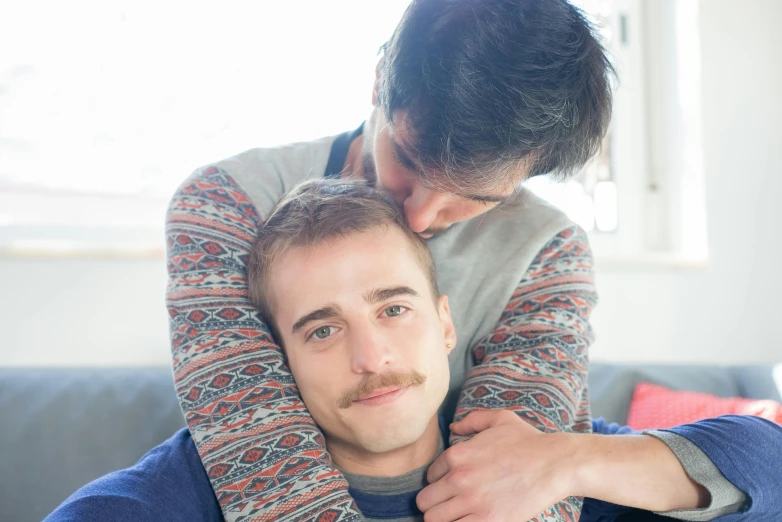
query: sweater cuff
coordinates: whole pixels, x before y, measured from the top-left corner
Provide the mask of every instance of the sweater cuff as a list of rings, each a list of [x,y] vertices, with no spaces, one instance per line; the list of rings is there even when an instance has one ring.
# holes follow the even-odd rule
[[[729,481],[725,477],[707,455],[687,438],[672,432],[652,430],[641,433],[654,437],[664,443],[675,455],[689,477],[708,491],[711,496],[711,503],[705,508],[689,510],[675,510],[658,513],[665,516],[688,521],[709,521],[721,516],[732,514],[742,511],[747,500],[746,495]]]

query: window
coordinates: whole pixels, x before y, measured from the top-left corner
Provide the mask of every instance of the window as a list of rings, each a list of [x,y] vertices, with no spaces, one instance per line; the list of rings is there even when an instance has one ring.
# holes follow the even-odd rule
[[[527,187],[541,197],[566,211],[571,219],[577,223],[588,232],[614,232],[618,227],[617,204],[617,185],[615,180],[611,154],[613,132],[610,128],[603,142],[601,150],[582,171],[566,182],[555,182],[541,175],[528,181]],[[618,43],[613,30],[617,26],[615,1],[610,0],[582,0],[572,2],[584,10],[590,18],[604,45],[612,54]]]
[[[86,251],[125,255],[162,255],[164,211],[173,190],[195,168],[251,148],[311,139],[355,128],[369,114],[377,51],[391,33],[409,0],[305,2],[256,2],[202,3],[102,0],[47,4],[45,17],[35,2],[4,3],[0,14],[0,78],[0,248],[7,253],[77,253]]]
[[[557,183],[544,178],[531,179],[527,186],[534,192],[563,210],[589,233],[592,246],[598,258],[614,258],[638,255],[644,250],[643,230],[644,224],[643,217],[637,213],[644,196],[645,168],[646,161],[643,61],[644,47],[642,38],[641,9],[637,0],[573,0],[589,16],[610,55],[619,79],[614,85],[614,104],[612,121],[601,151],[581,172],[566,182]]]
[[[699,266],[707,259],[705,198],[700,137],[700,65],[697,0],[675,0],[671,2],[643,2],[639,0],[572,0],[590,15],[599,31],[618,71],[619,80],[615,87],[613,119],[601,153],[580,173],[566,183],[555,183],[543,178],[535,178],[527,184],[531,190],[564,210],[589,233],[596,256],[607,262]]]
[[[377,50],[391,33],[409,0],[266,2],[239,1],[222,4],[107,0],[80,0],[70,3],[47,4],[45,17],[35,3],[17,2],[0,10],[0,79],[0,253],[60,253],[103,252],[111,255],[162,256],[164,211],[172,191],[195,168],[251,148],[311,139],[352,129],[368,115]],[[621,79],[616,91],[613,123],[601,153],[572,181],[558,185],[536,177],[528,186],[563,209],[590,232],[598,256],[632,256],[652,250],[671,251],[690,244],[705,252],[704,209],[684,203],[702,198],[702,181],[697,173],[698,157],[688,146],[676,157],[689,166],[647,161],[649,157],[669,159],[671,146],[689,142],[670,130],[686,127],[688,140],[697,143],[697,104],[690,103],[690,112],[647,110],[647,106],[674,106],[692,93],[693,55],[677,51],[693,33],[685,31],[696,1],[643,3],[639,0],[572,0],[592,16],[616,62]],[[680,38],[662,49],[643,44],[674,25]],[[682,89],[658,90],[661,79]]]

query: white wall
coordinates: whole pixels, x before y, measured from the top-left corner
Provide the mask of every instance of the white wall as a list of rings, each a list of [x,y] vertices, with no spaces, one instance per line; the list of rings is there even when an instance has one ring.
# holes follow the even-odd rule
[[[782,3],[777,0],[732,1],[728,0],[705,0],[700,2],[703,135],[709,239],[709,265],[707,269],[675,272],[660,270],[612,272],[599,270],[598,286],[602,300],[593,320],[600,338],[592,353],[595,359],[696,361],[730,363],[782,360],[782,236],[782,34],[777,25],[782,16]]]
[[[703,270],[637,269],[598,269],[601,303],[593,319],[600,338],[592,351],[594,359],[678,361],[730,363],[782,360],[782,180],[782,34],[776,26],[782,17],[782,3],[777,0],[705,0],[700,2],[702,69],[703,135],[707,196],[710,262]],[[129,261],[0,259],[0,365],[168,364],[168,330],[164,303],[165,265],[163,261]]]
[[[41,365],[168,365],[168,326],[165,305],[166,274],[164,261],[70,260],[2,259],[0,265],[0,323],[3,334],[0,338],[0,366]]]

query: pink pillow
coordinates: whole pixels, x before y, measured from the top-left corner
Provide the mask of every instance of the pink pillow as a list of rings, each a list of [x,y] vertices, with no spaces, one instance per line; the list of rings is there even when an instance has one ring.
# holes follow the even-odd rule
[[[758,416],[782,425],[782,404],[771,400],[758,400],[742,398],[723,398],[703,393],[684,391],[676,391],[648,383],[640,383],[635,388],[628,415],[627,425],[636,430],[667,428],[708,418],[729,414]]]

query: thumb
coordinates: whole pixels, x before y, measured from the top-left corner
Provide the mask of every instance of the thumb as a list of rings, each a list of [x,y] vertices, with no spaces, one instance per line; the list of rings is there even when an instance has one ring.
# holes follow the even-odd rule
[[[465,417],[459,421],[451,424],[450,429],[453,434],[465,436],[475,434],[502,423],[503,416],[501,411],[491,410],[486,409],[484,410],[474,410]]]

